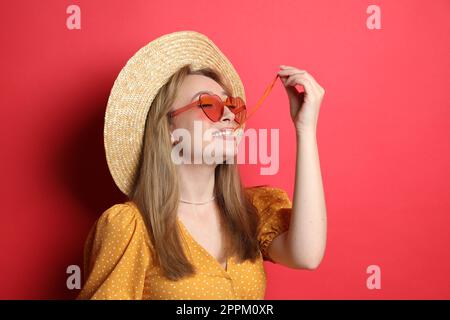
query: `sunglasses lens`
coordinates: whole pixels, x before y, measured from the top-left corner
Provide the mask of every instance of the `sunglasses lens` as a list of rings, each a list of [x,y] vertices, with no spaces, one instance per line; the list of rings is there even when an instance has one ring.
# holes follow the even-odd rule
[[[201,106],[203,111],[211,121],[216,122],[220,120],[223,116],[224,104],[220,98],[216,95],[202,94],[200,98]],[[242,122],[243,122],[246,116],[246,109],[244,101],[238,97],[229,97],[225,103],[231,112],[235,113],[235,121],[240,124]]]
[[[242,111],[237,113],[235,117],[236,122],[240,124],[245,120],[247,112],[246,113],[246,109],[242,110]]]
[[[203,111],[211,121],[216,122],[220,120],[222,116],[223,112],[223,104],[222,102],[217,96],[204,94],[205,95],[201,95],[200,102],[201,100],[201,107]]]
[[[226,102],[230,105],[229,108],[235,115],[235,121],[239,124],[243,122],[246,116],[246,107],[244,101],[239,97],[230,97]]]

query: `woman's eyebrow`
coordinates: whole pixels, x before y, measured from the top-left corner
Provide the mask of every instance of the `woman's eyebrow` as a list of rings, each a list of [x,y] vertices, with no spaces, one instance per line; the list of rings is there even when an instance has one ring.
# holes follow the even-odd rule
[[[209,91],[201,91],[197,92],[192,98],[191,101],[192,101],[198,96],[203,93],[214,94],[213,92]],[[228,94],[224,91],[222,91],[222,95],[223,93],[226,97],[227,95]]]

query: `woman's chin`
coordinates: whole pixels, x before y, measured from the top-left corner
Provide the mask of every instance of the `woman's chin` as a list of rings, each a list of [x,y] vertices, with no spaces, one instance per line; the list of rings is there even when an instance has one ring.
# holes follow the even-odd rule
[[[221,164],[225,162],[225,161],[229,162],[233,160],[237,154],[237,150],[229,149],[225,150],[224,151],[224,152],[216,154],[211,155],[207,153],[203,155],[204,161],[209,164],[215,163],[216,164]]]

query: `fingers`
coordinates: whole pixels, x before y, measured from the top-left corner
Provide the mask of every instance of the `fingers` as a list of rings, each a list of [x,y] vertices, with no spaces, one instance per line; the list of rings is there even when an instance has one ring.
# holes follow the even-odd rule
[[[306,71],[300,72],[302,71],[294,70],[283,70],[285,71],[280,71],[279,74],[282,77],[286,77],[284,81],[283,81],[285,86],[295,86],[296,84],[303,85],[305,89],[306,93],[313,93],[317,90],[314,89],[312,84],[310,80],[305,74]]]
[[[317,82],[312,75],[311,75],[305,70],[298,69],[290,66],[279,66],[283,69],[277,73],[282,77],[287,77],[285,84],[287,85],[298,84],[304,85],[305,89],[318,94],[323,95],[325,91]]]

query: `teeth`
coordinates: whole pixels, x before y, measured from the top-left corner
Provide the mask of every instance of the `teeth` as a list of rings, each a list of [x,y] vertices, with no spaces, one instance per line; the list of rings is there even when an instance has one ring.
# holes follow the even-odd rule
[[[217,131],[212,134],[212,136],[218,137],[219,136],[228,136],[233,134],[233,130],[229,129],[228,129],[221,131]]]

